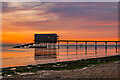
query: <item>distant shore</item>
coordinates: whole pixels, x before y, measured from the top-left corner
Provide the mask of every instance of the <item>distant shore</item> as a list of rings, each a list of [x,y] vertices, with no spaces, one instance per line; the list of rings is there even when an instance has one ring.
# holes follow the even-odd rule
[[[117,61],[120,61],[120,55],[116,55],[116,56],[103,57],[99,58],[85,59],[74,61],[57,62],[57,63],[42,64],[35,65],[21,66],[16,67],[2,68],[2,74],[3,78],[5,78],[15,76],[19,76],[24,74],[28,74],[40,72],[44,70],[51,71],[49,70],[59,71],[68,70],[72,71],[70,70],[82,69],[93,66],[102,64],[109,63]]]

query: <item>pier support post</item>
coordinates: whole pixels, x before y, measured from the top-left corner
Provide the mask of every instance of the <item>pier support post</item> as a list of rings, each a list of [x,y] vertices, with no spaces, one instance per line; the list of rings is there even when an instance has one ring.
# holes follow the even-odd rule
[[[95,49],[97,49],[97,42],[95,42]]]
[[[116,50],[117,48],[117,42],[115,42],[116,44]]]
[[[87,42],[85,42],[85,54],[87,54]]]
[[[85,42],[85,49],[87,49],[87,42]]]
[[[67,42],[67,50],[68,48],[68,40]]]
[[[115,42],[116,44],[116,54],[117,52],[117,42]]]
[[[36,43],[34,44],[35,46],[36,48]]]
[[[78,46],[76,41],[76,48],[77,50],[77,46]]]
[[[76,40],[76,55],[77,53],[77,47],[78,45],[77,44],[78,42]]]
[[[47,43],[45,45],[47,48]]]
[[[39,46],[40,48],[40,43],[38,44]]]
[[[48,46],[48,48],[51,48],[51,45],[49,41]]]
[[[97,42],[95,42],[95,54],[97,54]]]
[[[105,42],[105,53],[107,53],[107,42]]]
[[[107,42],[105,42],[105,49],[107,49]]]

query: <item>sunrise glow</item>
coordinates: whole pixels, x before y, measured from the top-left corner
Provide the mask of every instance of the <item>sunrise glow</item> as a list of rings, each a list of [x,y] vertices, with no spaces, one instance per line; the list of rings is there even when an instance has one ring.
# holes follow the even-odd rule
[[[56,33],[59,35],[59,39],[63,39],[83,40],[118,40],[118,23],[117,19],[118,15],[118,7],[117,3],[73,3],[67,2],[69,3],[54,3],[56,2],[48,3],[28,3],[22,2],[18,3],[12,2],[4,2],[2,6],[3,11],[2,16],[2,40],[3,44],[11,44],[24,43],[28,43],[33,42],[34,38],[34,34],[52,33]]]

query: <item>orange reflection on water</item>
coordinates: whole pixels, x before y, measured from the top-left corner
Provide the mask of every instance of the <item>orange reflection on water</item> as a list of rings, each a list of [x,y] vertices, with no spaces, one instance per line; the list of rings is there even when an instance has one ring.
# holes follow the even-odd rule
[[[31,64],[34,62],[34,57],[31,56],[34,56],[33,51],[32,49],[26,50],[28,49],[16,49],[12,48],[14,49],[9,49],[5,51],[2,51],[2,67],[16,66],[18,66],[23,65],[21,66]]]
[[[116,52],[116,47],[114,46],[108,46],[106,50],[105,47],[106,46],[98,46],[96,50],[95,47],[96,46],[88,46],[86,50],[85,46],[78,46],[77,50],[76,47],[77,46],[68,46],[68,48],[67,50],[67,46],[60,46],[60,49],[53,49],[37,48],[33,49],[29,48],[17,48],[19,49],[15,48],[3,48],[2,57],[2,67],[3,67],[20,66],[34,64],[38,64],[49,63],[63,61],[77,60],[82,59],[91,58],[102,57],[114,55],[118,55],[120,54],[118,50],[119,50],[118,47]]]
[[[35,48],[35,62],[38,63],[47,62],[51,62],[49,61],[53,59],[54,60],[58,59],[57,58],[57,53],[56,49],[50,49],[42,48],[44,49],[39,48]]]

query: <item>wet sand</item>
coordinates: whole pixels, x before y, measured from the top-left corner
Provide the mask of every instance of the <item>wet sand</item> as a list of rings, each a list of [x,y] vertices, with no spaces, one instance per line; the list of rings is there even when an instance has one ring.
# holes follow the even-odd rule
[[[70,78],[68,79],[73,78],[77,79],[80,78],[78,79],[85,78],[104,78],[115,79],[119,80],[120,78],[120,61],[114,61],[116,62],[111,62],[103,64],[99,64],[94,66],[89,67],[85,67],[81,69],[67,70],[63,70],[57,71],[49,70],[49,71],[47,70],[39,71],[35,73],[31,73],[25,74],[17,75],[6,77],[7,78],[2,80],[13,80],[13,79],[9,79],[11,78],[15,78],[14,79],[15,80],[25,80],[23,79],[27,80],[26,79],[30,80],[34,80],[34,78],[38,79],[42,78],[40,79],[49,78],[47,79],[52,78],[52,79],[53,80],[53,78],[56,79],[62,79],[62,80],[66,78]]]

